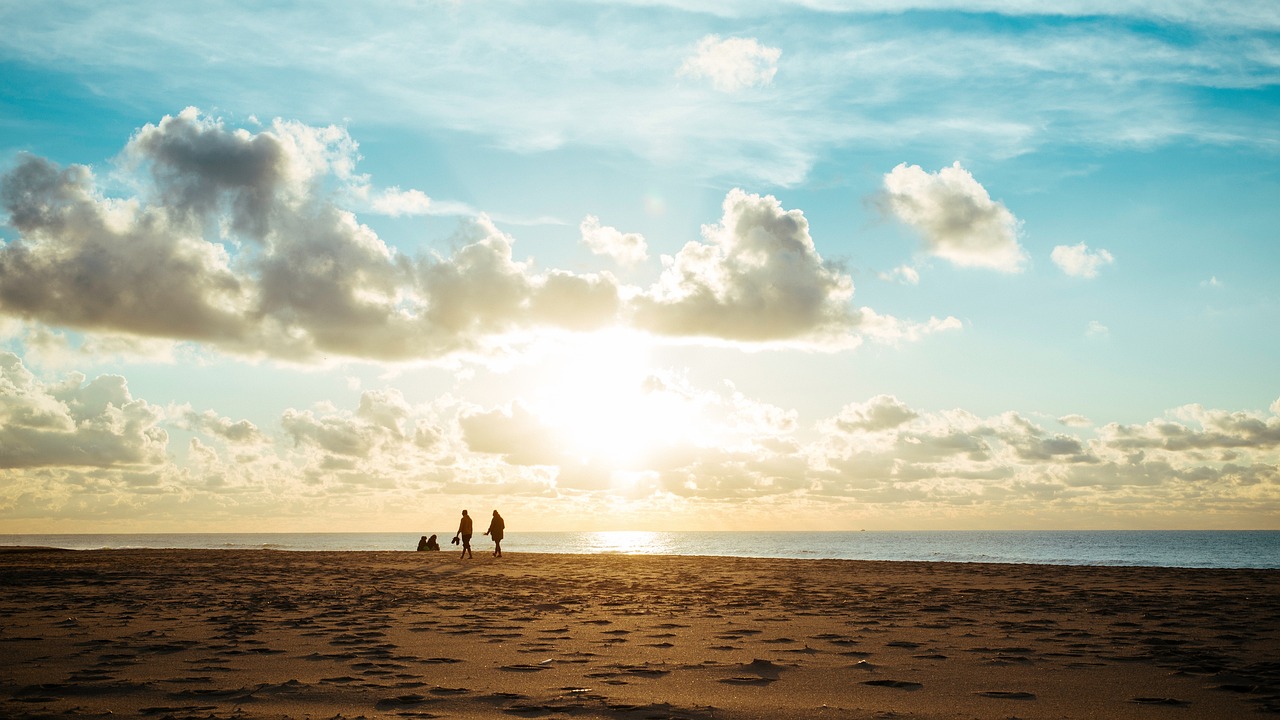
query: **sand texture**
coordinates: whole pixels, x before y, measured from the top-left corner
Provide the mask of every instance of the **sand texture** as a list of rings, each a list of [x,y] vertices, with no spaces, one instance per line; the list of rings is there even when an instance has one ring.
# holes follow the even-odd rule
[[[207,719],[306,718],[1023,718],[1245,718],[1280,715],[1280,571],[1172,569],[519,554],[496,559],[483,550],[462,563],[455,552],[71,551],[8,549],[0,554],[0,716],[10,718],[83,717]]]

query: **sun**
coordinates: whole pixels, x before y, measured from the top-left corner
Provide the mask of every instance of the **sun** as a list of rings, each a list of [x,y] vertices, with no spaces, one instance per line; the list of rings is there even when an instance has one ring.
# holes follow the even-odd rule
[[[555,353],[532,400],[533,410],[564,444],[565,452],[583,462],[618,471],[640,469],[653,452],[669,445],[688,440],[692,435],[696,408],[687,395],[674,389],[650,363],[653,348],[645,335],[615,330],[574,337]]]

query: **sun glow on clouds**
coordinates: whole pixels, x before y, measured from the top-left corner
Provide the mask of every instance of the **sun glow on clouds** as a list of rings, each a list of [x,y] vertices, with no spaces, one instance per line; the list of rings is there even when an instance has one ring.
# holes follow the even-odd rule
[[[671,388],[650,364],[650,347],[642,334],[620,331],[607,331],[575,337],[551,361],[545,378],[529,407],[562,443],[566,454],[579,462],[612,472],[616,481],[624,484],[629,471],[641,470],[652,453],[666,446],[700,440],[695,403]]]

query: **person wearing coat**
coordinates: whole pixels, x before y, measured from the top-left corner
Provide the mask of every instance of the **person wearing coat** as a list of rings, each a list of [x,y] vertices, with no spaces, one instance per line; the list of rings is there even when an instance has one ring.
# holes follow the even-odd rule
[[[494,510],[491,522],[489,529],[485,531],[484,535],[490,536],[495,543],[495,549],[493,553],[494,557],[502,557],[501,544],[504,534],[505,526],[505,522],[497,510]]]

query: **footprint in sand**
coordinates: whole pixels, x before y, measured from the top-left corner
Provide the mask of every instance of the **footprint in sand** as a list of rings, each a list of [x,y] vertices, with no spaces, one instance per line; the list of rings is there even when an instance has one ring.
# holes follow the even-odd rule
[[[1135,697],[1130,702],[1138,704],[1183,707],[1190,706],[1190,702],[1172,698],[1162,697]]]
[[[981,691],[974,694],[984,697],[1000,699],[1023,700],[1033,700],[1037,698],[1034,693],[1018,691]]]
[[[911,681],[885,679],[877,680],[863,681],[862,684],[866,685],[891,688],[912,691],[921,689],[924,686],[920,683]]]
[[[727,684],[744,685],[767,685],[776,681],[776,678],[760,677],[732,677],[721,679],[719,682]]]

